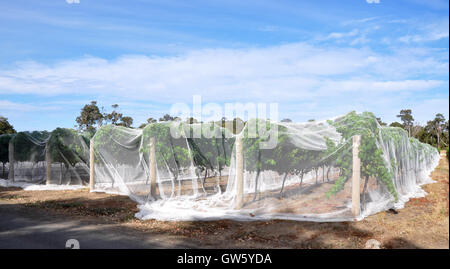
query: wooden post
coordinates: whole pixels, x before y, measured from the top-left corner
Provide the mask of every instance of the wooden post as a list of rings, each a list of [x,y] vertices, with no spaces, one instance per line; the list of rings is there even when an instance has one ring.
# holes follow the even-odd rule
[[[94,188],[94,153],[94,142],[92,138],[90,141],[90,166],[89,164],[90,171],[90,175],[89,186],[91,192]]]
[[[50,147],[47,141],[45,148],[45,152],[46,170],[46,185],[50,184],[51,176],[51,162]]]
[[[12,141],[9,142],[9,149],[8,147],[9,154],[9,158],[8,156],[9,162],[9,175],[8,177],[11,182],[14,182],[14,150],[14,146]]]
[[[358,155],[359,151],[358,147],[360,146],[361,139],[361,135],[357,135],[353,136],[353,143],[352,152],[353,156],[352,179],[352,212],[354,216],[359,216],[360,214],[360,176],[361,162]]]
[[[149,153],[150,173],[151,195],[155,200],[156,198],[156,142],[155,137],[150,137],[150,149]]]
[[[235,209],[241,209],[243,205],[243,160],[242,143],[242,139],[239,135],[238,137],[237,135],[235,144],[236,146],[236,192]]]

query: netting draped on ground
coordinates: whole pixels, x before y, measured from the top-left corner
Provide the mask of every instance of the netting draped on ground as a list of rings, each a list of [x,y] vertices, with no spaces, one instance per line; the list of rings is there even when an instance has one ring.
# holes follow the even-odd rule
[[[351,220],[394,207],[401,207],[409,198],[423,195],[420,185],[430,182],[428,175],[438,163],[439,155],[436,149],[409,137],[405,131],[399,128],[380,126],[372,113],[352,113],[326,121],[301,123],[276,123],[265,120],[249,120],[240,134],[233,134],[230,130],[214,123],[188,124],[180,122],[164,122],[149,124],[143,129],[132,129],[111,125],[101,127],[94,136],[95,164],[95,178],[94,191],[104,191],[128,195],[139,203],[140,212],[136,216],[146,219],[151,218],[171,220],[232,218],[237,219],[269,219],[273,218],[326,221]],[[354,171],[355,136],[360,136],[357,154],[360,163],[358,170]],[[351,192],[356,188],[359,192],[358,214],[354,213],[355,199]],[[153,142],[155,175],[155,183],[152,184],[151,154]],[[356,187],[352,185],[354,172],[359,174],[361,183]],[[242,163],[243,169],[236,167],[237,156]]]
[[[325,121],[314,121],[302,123],[282,123],[259,119],[250,119],[239,134],[233,134],[233,126],[221,126],[217,122],[189,124],[177,121],[153,123],[142,129],[135,129],[112,125],[101,126],[96,133],[83,133],[70,129],[58,128],[51,132],[20,132],[16,134],[0,136],[0,160],[2,164],[2,178],[9,178],[9,182],[43,183],[53,185],[86,185],[90,180],[90,142],[93,146],[93,164],[92,191],[110,192],[126,195],[138,202],[140,210],[136,217],[146,219],[181,220],[229,218],[243,220],[280,218],[285,219],[323,221],[335,221],[359,219],[383,210],[402,207],[409,198],[425,195],[420,185],[431,182],[429,175],[439,161],[439,155],[436,149],[408,136],[407,132],[400,128],[380,126],[374,115],[368,112],[360,113],[353,112]]]

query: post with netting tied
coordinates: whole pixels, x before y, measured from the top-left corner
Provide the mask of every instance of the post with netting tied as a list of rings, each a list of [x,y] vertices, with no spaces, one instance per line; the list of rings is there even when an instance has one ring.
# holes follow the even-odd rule
[[[89,166],[90,170],[89,187],[91,192],[94,188],[94,152],[94,141],[92,138],[90,141],[90,159],[89,157],[90,162]]]
[[[351,209],[353,216],[358,217],[360,214],[360,178],[361,162],[359,156],[358,157],[359,151],[359,147],[361,143],[361,136],[356,134],[353,138],[352,155],[353,155],[352,166],[352,209]]]
[[[151,195],[155,200],[156,198],[156,142],[155,137],[150,137],[150,143],[149,147],[150,147],[149,153],[150,173],[150,182],[151,186],[150,187]]]
[[[235,157],[236,163],[236,194],[235,205],[235,209],[241,209],[243,205],[243,160],[242,141],[242,137],[237,135],[235,143],[236,147],[236,159]]]
[[[12,140],[9,143],[8,148],[9,157],[8,155],[9,164],[9,172],[8,179],[12,182],[14,182],[14,146]]]
[[[50,146],[48,142],[47,142],[45,146],[45,153],[46,171],[46,185],[50,184],[51,178],[51,161]]]

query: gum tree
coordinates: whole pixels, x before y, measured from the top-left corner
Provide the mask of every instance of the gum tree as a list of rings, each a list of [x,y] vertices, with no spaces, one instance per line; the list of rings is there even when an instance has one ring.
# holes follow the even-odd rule
[[[9,123],[8,119],[2,116],[0,116],[0,135],[5,134],[12,134],[16,133],[16,131],[13,126]]]

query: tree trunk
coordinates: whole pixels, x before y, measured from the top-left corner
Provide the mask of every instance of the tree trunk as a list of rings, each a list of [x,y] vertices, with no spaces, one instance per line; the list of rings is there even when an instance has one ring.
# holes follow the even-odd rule
[[[208,173],[208,169],[205,169],[205,173],[204,178],[202,183],[202,187],[205,193],[207,193],[205,187],[206,180]]]
[[[200,172],[197,171],[196,173],[197,177],[197,183],[200,182],[201,184]],[[198,189],[198,184],[197,186],[197,191]]]
[[[258,167],[260,166],[258,166],[257,175],[255,181],[255,189],[253,201],[257,200],[256,199],[258,189],[257,189],[259,178],[261,168]],[[261,158],[261,150],[258,151],[258,165],[262,162],[260,162]]]
[[[172,173],[173,177],[171,180],[171,193],[170,198],[172,198],[175,192],[175,181],[177,180],[178,176],[178,174],[173,171],[172,170],[171,168],[170,171]]]
[[[31,182],[33,182],[33,172],[35,164],[34,162],[32,165],[31,172],[31,174],[30,179],[31,177]]]
[[[255,182],[255,188],[253,200],[254,201],[256,200],[258,189],[258,184],[260,173],[260,168],[259,170],[258,168],[256,177]]]
[[[316,173],[316,184],[318,184],[318,169],[314,169]]]
[[[178,181],[178,193],[177,191],[179,197],[180,195],[181,197],[181,180],[180,179],[176,180]]]
[[[286,172],[283,178],[282,186],[280,191],[280,195],[282,196],[283,188],[284,190],[285,181],[287,177],[288,173]]]
[[[300,174],[301,180],[300,184],[300,188],[302,188],[303,178],[304,174],[303,170]]]
[[[175,181],[177,180],[178,176],[175,176],[171,181],[171,188],[172,186],[170,198],[172,198],[174,196],[175,190]]]
[[[363,189],[362,202],[364,210],[365,208],[365,203],[366,205],[365,201],[367,188],[369,178],[367,175],[365,178],[365,181]]]
[[[322,181],[325,182],[325,165],[323,165],[322,168]]]
[[[328,167],[327,172],[327,180],[329,183],[329,174],[331,167]]]
[[[67,164],[67,168],[65,170],[63,177],[65,179],[67,175],[67,174],[70,170],[70,167],[72,166],[68,165]],[[69,180],[69,185],[71,182],[71,177]],[[63,166],[66,167],[66,165]]]
[[[59,185],[63,184],[62,183],[63,171],[63,163],[61,163],[60,166],[60,176]]]
[[[5,178],[5,163],[1,163],[3,164],[2,174],[2,178]]]
[[[217,185],[219,193],[221,194],[220,179],[221,181],[221,168],[219,168],[218,178]]]
[[[439,131],[438,129],[437,136],[437,147],[439,150],[440,144],[440,138]]]

